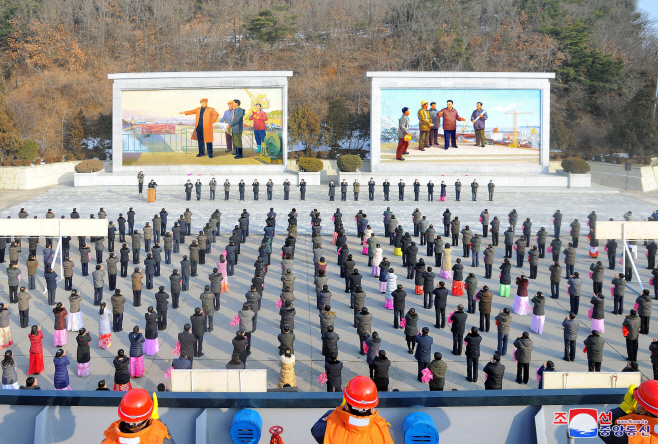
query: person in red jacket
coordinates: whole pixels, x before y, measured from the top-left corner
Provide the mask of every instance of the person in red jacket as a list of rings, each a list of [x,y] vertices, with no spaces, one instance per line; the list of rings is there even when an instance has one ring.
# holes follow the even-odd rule
[[[364,376],[356,376],[350,380],[343,390],[343,404],[324,414],[312,427],[311,432],[318,444],[329,443],[356,444],[393,444],[393,440],[390,434],[389,425],[384,418],[380,416],[378,411],[373,410],[379,403],[376,384],[369,378]]]
[[[257,147],[255,153],[259,153],[261,150],[261,146],[264,141],[265,137],[266,126],[265,122],[269,119],[267,115],[262,109],[262,105],[259,103],[257,103],[257,109],[249,116],[249,120],[253,120],[253,126],[254,136],[256,141]],[[266,149],[264,154],[267,154]]]

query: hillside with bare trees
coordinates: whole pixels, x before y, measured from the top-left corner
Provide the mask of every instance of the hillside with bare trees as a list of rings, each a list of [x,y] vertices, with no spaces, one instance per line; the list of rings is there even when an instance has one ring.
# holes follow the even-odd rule
[[[107,78],[107,73],[132,72],[241,70],[294,70],[290,83],[290,113],[304,105],[320,117],[320,139],[340,147],[344,141],[332,129],[332,119],[346,117],[334,110],[348,112],[350,125],[362,125],[369,110],[370,83],[365,71],[553,71],[559,74],[552,87],[552,150],[588,154],[626,152],[639,157],[657,154],[658,127],[653,116],[658,43],[648,19],[635,12],[634,0],[245,0],[238,2],[223,0],[6,0],[0,2],[0,63],[2,86],[0,113],[0,155],[5,159],[25,156],[24,141],[37,141],[41,156],[104,157],[110,145],[111,82]]]

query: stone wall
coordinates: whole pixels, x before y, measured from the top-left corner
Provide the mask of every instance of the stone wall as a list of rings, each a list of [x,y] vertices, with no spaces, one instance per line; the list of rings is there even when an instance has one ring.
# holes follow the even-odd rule
[[[28,190],[70,182],[73,182],[74,168],[80,161],[72,161],[44,165],[25,167],[0,167],[0,189]]]

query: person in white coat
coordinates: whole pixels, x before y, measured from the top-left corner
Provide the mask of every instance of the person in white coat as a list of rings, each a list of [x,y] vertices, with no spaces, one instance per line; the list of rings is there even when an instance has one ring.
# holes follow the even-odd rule
[[[371,276],[375,277],[379,277],[380,272],[380,268],[379,266],[382,261],[383,255],[383,249],[380,247],[376,247],[374,251],[374,255],[373,257],[372,264]]]
[[[385,297],[385,308],[390,309],[388,310],[393,310],[394,306],[393,305],[393,299],[392,292],[397,289],[397,276],[391,267],[387,276],[387,285]]]

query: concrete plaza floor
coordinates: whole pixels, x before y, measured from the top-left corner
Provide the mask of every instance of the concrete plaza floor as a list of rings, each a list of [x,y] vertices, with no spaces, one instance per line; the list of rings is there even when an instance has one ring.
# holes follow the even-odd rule
[[[80,188],[62,185],[18,198],[19,192],[12,193],[10,201],[0,206],[0,218],[15,217],[23,206],[31,216],[44,217],[48,209],[67,217],[75,206],[83,219],[103,207],[112,221],[132,206],[136,212],[136,228],[140,228],[165,206],[169,214],[168,226],[189,207],[193,213],[193,233],[202,227],[216,207],[222,212],[221,235],[205,264],[199,267],[198,277],[190,279],[190,291],[181,293],[181,308],[168,310],[168,330],[159,333],[160,351],[156,357],[146,357],[146,374],[132,384],[153,391],[159,382],[168,382],[163,374],[170,367],[177,336],[197,305],[209,275],[243,207],[251,213],[250,236],[243,247],[234,276],[230,278],[230,293],[222,295],[221,311],[214,315],[215,331],[205,334],[204,357],[194,359],[194,368],[224,368],[232,350],[231,341],[237,328],[228,325],[242,305],[249,286],[267,212],[271,206],[277,213],[277,235],[273,243],[272,264],[266,278],[257,332],[253,334],[252,351],[247,368],[268,368],[268,387],[276,387],[279,372],[278,355],[279,314],[276,305],[281,289],[279,259],[288,212],[294,207],[299,214],[295,264],[295,347],[297,384],[302,391],[326,390],[316,381],[324,366],[314,291],[309,212],[317,208],[323,220],[323,244],[327,260],[333,310],[337,311],[336,330],[339,335],[339,359],[344,362],[343,382],[358,374],[369,374],[365,358],[358,353],[358,336],[352,326],[352,311],[339,274],[331,238],[333,233],[332,214],[340,207],[346,226],[349,246],[364,277],[363,286],[368,295],[366,305],[373,314],[373,330],[379,332],[391,363],[391,389],[408,390],[428,390],[427,384],[416,382],[417,362],[407,352],[403,331],[393,329],[393,313],[384,308],[384,297],[378,292],[378,280],[370,276],[366,256],[361,255],[353,217],[359,209],[364,211],[407,292],[407,309],[415,306],[420,315],[419,327],[429,326],[434,339],[433,352],[440,351],[448,365],[446,390],[483,390],[485,381],[481,369],[495,351],[497,336],[493,318],[502,308],[512,306],[515,287],[509,299],[498,296],[498,271],[504,252],[502,242],[497,249],[493,280],[485,280],[482,260],[479,269],[470,268],[470,259],[463,261],[465,275],[474,270],[480,285],[488,284],[494,292],[491,332],[483,334],[480,375],[477,384],[465,381],[466,358],[451,355],[452,337],[449,329],[434,329],[434,311],[422,309],[422,298],[413,293],[413,282],[405,279],[400,257],[395,257],[383,234],[382,213],[389,205],[405,229],[412,231],[411,214],[417,206],[434,226],[441,227],[441,215],[447,206],[465,224],[480,234],[479,213],[486,208],[504,222],[513,207],[519,212],[518,232],[521,221],[529,216],[534,224],[530,244],[535,244],[535,232],[544,225],[552,236],[551,216],[557,208],[563,212],[563,243],[571,221],[577,217],[583,226],[575,269],[583,276],[577,360],[571,364],[563,361],[562,322],[569,310],[566,280],[562,282],[560,300],[547,299],[544,335],[530,334],[534,342],[530,383],[525,387],[515,383],[516,367],[510,352],[505,358],[505,388],[537,388],[534,372],[545,360],[553,360],[558,371],[587,371],[587,364],[582,343],[589,332],[588,310],[590,289],[586,217],[593,209],[601,220],[621,220],[624,212],[631,210],[639,221],[649,216],[654,209],[654,197],[607,188],[546,190],[536,188],[500,189],[492,202],[486,201],[486,190],[480,190],[478,202],[472,202],[466,182],[461,202],[455,202],[451,187],[446,202],[428,202],[424,188],[419,202],[415,202],[409,186],[403,203],[397,200],[397,190],[391,190],[391,202],[385,202],[379,185],[373,202],[367,202],[367,186],[356,203],[348,192],[348,202],[329,202],[326,187],[310,187],[303,202],[295,189],[289,201],[283,201],[281,186],[275,187],[274,200],[268,203],[263,190],[257,203],[249,191],[244,202],[238,201],[238,193],[232,191],[230,201],[223,201],[223,192],[217,191],[217,200],[209,201],[206,185],[200,201],[184,199],[183,187],[158,187],[158,202],[150,204],[136,195],[137,186]],[[72,241],[71,255],[76,265],[73,285],[82,292],[84,324],[92,334],[91,377],[77,377],[75,333],[69,332],[65,349],[71,360],[70,377],[72,389],[94,389],[101,378],[112,387],[114,370],[112,363],[118,349],[129,350],[128,334],[136,324],[143,330],[146,307],[155,305],[154,292],[143,289],[141,308],[133,308],[130,278],[118,277],[117,286],[127,298],[123,332],[113,334],[111,349],[99,350],[97,311],[93,304],[92,276],[82,278],[76,239]],[[44,294],[45,284],[40,270],[30,309],[30,323],[43,325],[45,372],[38,376],[38,384],[45,389],[53,388],[53,314]],[[603,371],[621,371],[626,365],[625,341],[621,331],[622,316],[612,315],[612,300],[608,289],[614,272],[605,270],[604,288],[606,319]],[[12,304],[10,322],[14,342],[13,350],[21,385],[27,374],[29,349],[28,330],[18,327],[17,306]],[[540,261],[538,278],[530,283],[529,291],[550,294],[549,273],[550,255]],[[162,265],[161,276],[154,279],[154,289],[163,284],[169,293],[169,276],[173,268],[178,268],[190,238],[172,260],[172,265]],[[641,335],[639,345],[640,368],[646,377],[652,377],[648,348],[653,336]],[[510,342],[525,330],[530,331],[531,316],[513,315]],[[642,245],[637,263],[642,281],[647,285],[650,276]],[[0,301],[8,302],[8,287],[4,269],[1,265]],[[27,239],[23,240],[20,264],[26,282]],[[449,296],[447,314],[459,303],[466,304],[466,297]],[[68,308],[67,294],[62,280],[56,296]],[[631,309],[637,294],[627,289],[625,312]],[[479,325],[479,315],[468,315],[467,328]],[[523,270],[512,267],[512,278],[530,271],[526,260]],[[453,249],[452,261],[461,256],[461,246]],[[599,259],[608,264],[602,245]],[[45,241],[41,239],[38,252],[39,262]],[[110,293],[106,286],[104,299],[109,304]],[[638,289],[637,276],[630,285]],[[651,331],[658,329],[653,318]],[[434,266],[433,257],[425,261]]]

